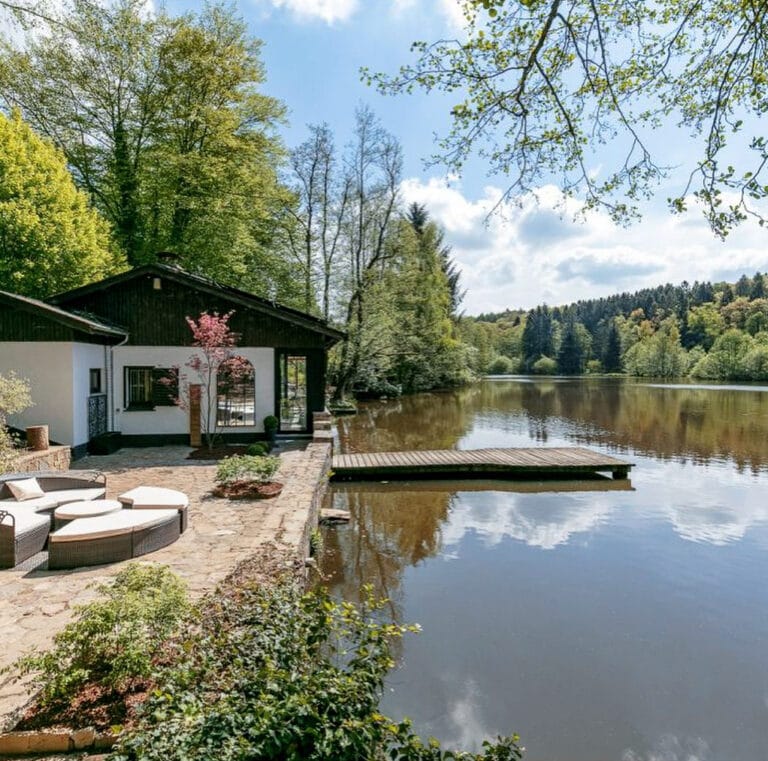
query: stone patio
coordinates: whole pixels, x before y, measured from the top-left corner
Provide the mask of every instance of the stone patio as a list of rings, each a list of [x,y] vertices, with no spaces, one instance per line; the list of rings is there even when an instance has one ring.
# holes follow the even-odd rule
[[[252,502],[229,501],[211,496],[216,463],[186,459],[189,447],[157,447],[121,450],[113,455],[85,458],[73,464],[73,468],[101,470],[107,474],[107,497],[111,498],[138,485],[164,486],[182,491],[190,497],[189,528],[176,543],[141,558],[139,562],[165,563],[186,580],[192,596],[197,597],[211,590],[242,560],[258,554],[260,546],[273,545],[285,556],[285,568],[289,569],[306,556],[309,534],[315,525],[330,462],[331,446],[326,443],[311,442],[300,446],[280,446],[281,467],[275,479],[285,484],[282,494],[274,499]],[[0,628],[3,646],[0,650],[0,669],[11,664],[22,654],[33,648],[45,648],[50,645],[54,634],[71,620],[73,607],[93,599],[96,594],[92,586],[113,576],[126,564],[116,564],[64,571],[0,571]],[[15,716],[30,698],[24,683],[14,682],[13,675],[0,672],[0,731],[7,731],[15,721]]]

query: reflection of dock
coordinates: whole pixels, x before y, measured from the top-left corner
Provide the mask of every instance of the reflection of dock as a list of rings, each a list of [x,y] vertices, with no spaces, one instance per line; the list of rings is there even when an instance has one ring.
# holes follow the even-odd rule
[[[368,481],[363,488],[357,481],[334,482],[334,492],[341,493],[348,491],[356,492],[362,488],[366,494],[390,494],[404,492],[454,493],[481,492],[528,493],[552,493],[636,491],[629,479],[614,480],[598,475],[590,478],[578,478],[567,480],[559,480],[555,478],[544,480],[527,479],[523,480],[476,478],[470,480],[436,479],[381,481]]]
[[[582,448],[560,448],[540,447],[468,450],[415,451],[337,455],[333,457],[333,480],[401,479],[434,478],[580,478],[609,473],[616,479],[626,479],[633,464],[625,461]]]

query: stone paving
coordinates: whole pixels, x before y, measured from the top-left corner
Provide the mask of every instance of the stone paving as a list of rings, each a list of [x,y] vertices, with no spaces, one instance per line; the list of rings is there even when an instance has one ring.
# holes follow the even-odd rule
[[[107,497],[111,498],[138,485],[164,486],[182,491],[190,497],[189,528],[176,543],[140,559],[145,562],[165,563],[185,579],[192,594],[197,597],[212,589],[242,560],[258,554],[258,546],[270,543],[285,553],[286,568],[306,555],[309,535],[316,522],[326,474],[330,466],[330,444],[313,442],[299,448],[287,448],[280,453],[281,465],[276,480],[286,484],[280,496],[267,500],[242,502],[216,498],[210,494],[215,470],[215,463],[185,459],[190,450],[186,447],[157,447],[121,450],[113,455],[83,458],[72,467],[101,470],[107,473]],[[72,619],[73,606],[87,602],[97,595],[92,586],[113,576],[126,564],[116,563],[111,565],[64,571],[0,571],[0,631],[3,635],[0,650],[0,669],[12,663],[31,648],[48,648],[54,634]],[[30,699],[25,683],[14,681],[13,675],[0,671],[0,732],[10,729],[19,710]]]

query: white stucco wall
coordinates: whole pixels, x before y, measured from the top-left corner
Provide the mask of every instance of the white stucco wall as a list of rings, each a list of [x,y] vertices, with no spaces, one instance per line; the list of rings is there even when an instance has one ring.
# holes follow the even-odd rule
[[[72,399],[73,417],[73,438],[72,443],[76,445],[88,442],[88,398],[90,394],[90,369],[101,369],[102,391],[106,393],[106,353],[110,348],[101,345],[74,343],[73,349]]]
[[[188,347],[172,347],[122,346],[114,349],[114,428],[127,435],[166,434],[185,434],[189,432],[188,411],[175,407],[158,407],[150,411],[124,410],[124,368],[128,366],[149,366],[161,368],[180,367],[182,383],[186,374],[188,382],[197,383],[194,373],[185,366],[193,351]],[[244,433],[264,431],[262,421],[265,416],[273,414],[275,402],[275,366],[274,349],[237,347],[236,353],[248,359],[254,367],[255,381],[255,426],[241,426],[220,429],[225,432]]]
[[[65,444],[76,444],[85,442],[75,441],[73,421],[73,366],[74,344],[70,342],[0,342],[0,374],[15,371],[17,375],[29,381],[34,406],[23,412],[9,418],[10,425],[22,429],[32,425],[48,424],[50,439]],[[86,436],[87,432],[87,419],[86,415]]]

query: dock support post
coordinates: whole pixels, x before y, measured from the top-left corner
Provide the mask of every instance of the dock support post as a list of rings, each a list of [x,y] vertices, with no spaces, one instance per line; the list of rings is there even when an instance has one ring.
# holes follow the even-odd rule
[[[613,479],[617,480],[622,479],[627,479],[629,474],[629,467],[620,467],[614,469],[612,473]]]

